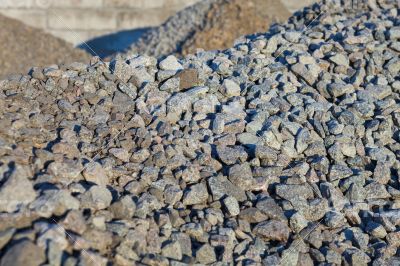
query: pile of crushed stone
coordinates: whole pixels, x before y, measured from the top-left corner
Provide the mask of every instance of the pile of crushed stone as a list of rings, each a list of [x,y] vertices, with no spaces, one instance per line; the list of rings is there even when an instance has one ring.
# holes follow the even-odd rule
[[[76,61],[88,63],[91,57],[82,50],[76,49],[70,44],[62,40],[44,32],[42,30],[30,27],[16,20],[0,15],[0,66],[0,78],[4,78],[11,74],[18,74],[27,73],[32,66],[46,66],[52,64],[72,63]]]
[[[246,1],[236,0],[206,0],[189,7],[172,17],[162,25],[145,33],[143,37],[131,47],[129,53],[134,53],[145,54],[157,57],[173,54],[179,55],[193,53],[199,48],[207,50],[211,50],[224,49],[233,46],[235,40],[241,36],[251,34],[258,32],[264,32],[268,30],[269,26],[275,22],[282,22],[286,21],[290,14],[284,5],[278,0],[250,0]]]
[[[358,10],[344,8],[331,1],[324,1],[297,13],[285,24],[273,26],[267,33],[246,37],[226,51],[201,52],[179,59],[171,55],[161,60],[146,56],[133,56],[104,64],[94,57],[88,66],[82,63],[33,69],[31,74],[0,81],[0,265],[219,265],[395,265],[399,263],[400,230],[399,200],[400,112],[400,21],[398,2],[370,1]]]

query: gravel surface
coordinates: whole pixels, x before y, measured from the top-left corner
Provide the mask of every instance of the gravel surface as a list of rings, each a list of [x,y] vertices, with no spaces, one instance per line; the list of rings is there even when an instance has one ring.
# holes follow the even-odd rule
[[[223,49],[233,46],[235,40],[241,36],[258,32],[265,32],[273,22],[281,22],[286,21],[290,13],[279,0],[206,0],[198,3],[178,13],[161,26],[148,32],[136,43],[132,47],[129,53],[136,53],[145,54],[158,57],[171,54],[184,55],[195,52],[199,47],[206,50]]]
[[[328,1],[296,13],[286,24],[274,26],[266,33],[238,40],[233,48],[219,52],[201,52],[178,60],[173,55],[161,60],[146,56],[133,56],[104,64],[94,57],[89,65],[78,63],[57,67],[35,68],[30,75],[11,78],[0,82],[0,265],[207,265],[398,265],[400,240],[399,184],[400,128],[400,26],[398,2],[368,1],[368,5],[357,10],[339,7]]]
[[[213,4],[211,8],[205,16],[205,20],[203,24],[193,32],[192,36],[187,39],[182,46],[182,54],[186,55],[190,53],[194,53],[199,48],[206,50],[225,49],[233,46],[235,40],[244,35],[267,31],[270,25],[276,22],[284,22],[289,18],[290,14],[284,5],[278,0],[250,0],[246,1],[238,0],[224,0]]]
[[[46,66],[52,64],[72,63],[76,61],[88,63],[91,57],[82,50],[76,49],[70,44],[62,40],[44,32],[42,30],[30,27],[16,20],[2,16],[0,16],[0,76],[1,79],[11,74],[18,74],[27,73],[32,66]]]

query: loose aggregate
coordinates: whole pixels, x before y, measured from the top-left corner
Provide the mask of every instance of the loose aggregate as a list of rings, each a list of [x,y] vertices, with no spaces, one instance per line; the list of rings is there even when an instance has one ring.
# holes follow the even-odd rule
[[[88,65],[81,63],[32,69],[29,75],[14,76],[0,83],[0,265],[206,265],[397,265],[400,260],[399,164],[400,90],[400,21],[398,1],[369,1],[355,11],[336,1],[324,1],[296,13],[287,23],[273,26],[268,32],[236,40],[235,46],[224,51],[202,52],[179,59],[174,56],[161,59],[140,55],[133,55],[104,63],[94,57]]]
[[[137,42],[132,45],[130,52],[145,54],[158,57],[170,54],[185,55],[196,52],[197,49],[212,50],[229,48],[233,46],[235,40],[241,36],[261,32],[266,32],[270,25],[276,22],[283,22],[287,20],[290,14],[284,5],[278,0],[249,0],[245,1],[237,0],[206,0],[198,3],[178,13],[162,25],[153,29],[148,32]]]

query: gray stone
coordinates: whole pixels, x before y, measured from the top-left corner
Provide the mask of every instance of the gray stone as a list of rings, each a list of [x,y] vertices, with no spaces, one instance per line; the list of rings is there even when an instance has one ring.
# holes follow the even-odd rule
[[[177,241],[172,241],[174,242],[170,242],[164,245],[162,249],[162,255],[168,258],[169,258],[177,260],[181,260],[182,258],[182,253],[180,243]]]
[[[159,65],[160,69],[165,70],[176,71],[176,72],[183,69],[182,65],[180,64],[175,56],[171,55],[169,55],[159,63]]]
[[[309,70],[306,66],[306,65],[299,63],[297,63],[291,67],[291,70],[297,75],[305,80],[309,85],[313,85],[317,80],[318,76],[309,71]]]
[[[163,206],[161,204],[156,197],[148,193],[143,193],[140,197],[136,204],[136,207],[135,216],[140,218],[144,218],[150,213],[154,210],[159,209]]]
[[[386,237],[387,233],[385,229],[381,224],[373,222],[374,221],[369,221],[366,227],[366,231],[370,233],[373,236],[377,238],[381,238],[382,239]]]
[[[276,241],[285,242],[287,241],[289,237],[290,231],[289,227],[284,223],[279,221],[271,220],[272,221],[267,221],[257,224],[253,230],[253,233],[258,236],[262,238],[266,241],[271,241],[269,240]]]
[[[40,265],[46,261],[45,251],[30,241],[28,240],[24,240],[12,246],[8,251],[7,249],[6,253],[2,257],[0,265],[3,266],[15,265],[16,266],[35,266]]]
[[[240,212],[239,218],[244,220],[248,222],[253,224],[255,223],[259,223],[268,219],[268,216],[259,210],[259,209],[252,207],[244,209]]]
[[[294,200],[299,197],[302,199],[308,199],[313,197],[314,193],[311,187],[307,185],[287,185],[281,184],[283,185],[277,185],[276,188],[276,194],[281,197],[289,201]]]
[[[348,167],[344,165],[332,165],[329,171],[329,181],[334,181],[339,179],[343,179],[348,177],[352,175],[353,173],[353,171]]]
[[[182,190],[178,187],[180,186],[169,186],[165,189],[164,194],[164,201],[168,204],[174,205],[176,203],[182,198],[183,194]]]
[[[294,232],[298,233],[303,229],[307,227],[308,223],[308,222],[301,213],[297,212],[291,216],[290,219],[290,226],[294,231]]]
[[[266,198],[257,202],[256,207],[256,208],[260,210],[265,214],[267,215],[269,219],[281,220],[285,220],[286,218],[282,209],[275,201],[274,199],[270,198]]]
[[[229,196],[224,199],[223,198],[223,202],[229,216],[236,216],[240,213],[240,209],[238,201],[234,197],[230,196]]]
[[[205,264],[211,264],[217,261],[217,260],[214,248],[212,247],[208,244],[205,244],[199,248],[196,252],[196,260],[198,263]]]
[[[336,64],[337,65],[341,66],[345,66],[348,67],[349,65],[349,60],[347,56],[343,54],[339,53],[335,55],[330,57],[329,60]]]
[[[36,193],[31,182],[27,178],[28,174],[25,169],[18,167],[15,169],[13,169],[11,174],[0,187],[0,212],[13,212],[17,210],[21,207],[30,203],[34,201],[36,197]]]
[[[0,233],[0,249],[4,249],[3,248],[11,239],[16,231],[16,229],[12,228],[10,229],[6,229],[8,230],[2,231]]]
[[[232,165],[238,162],[245,162],[248,156],[245,150],[241,147],[237,146],[231,147],[218,145],[216,148],[217,154],[221,161],[227,165]]]
[[[260,159],[264,160],[275,161],[277,160],[277,152],[274,150],[268,147],[260,145],[257,145],[255,151],[255,156]]]
[[[132,67],[128,64],[125,62],[121,60],[113,60],[111,63],[113,71],[113,74],[119,79],[126,83],[131,78],[132,74]]]
[[[126,150],[122,148],[112,148],[108,151],[117,158],[123,161],[124,162],[129,162],[130,156],[129,152]]]
[[[110,191],[107,188],[95,185],[96,186],[93,186],[83,195],[81,199],[82,205],[97,210],[105,209],[105,208],[109,207],[112,200],[112,195]]]
[[[204,203],[207,201],[209,195],[208,194],[207,188],[205,184],[201,183],[201,184],[192,185],[184,195],[183,198],[183,204],[186,205],[192,205]]]
[[[113,214],[115,219],[128,219],[132,218],[134,214],[136,209],[136,205],[132,198],[129,196],[124,196],[119,199],[119,200],[115,202],[110,206],[110,210]]]
[[[394,40],[399,39],[400,39],[400,27],[396,26],[398,27],[394,26],[396,27],[391,27],[389,30],[389,35],[390,39]]]
[[[249,190],[253,187],[254,183],[252,172],[250,165],[247,163],[243,163],[245,164],[237,164],[229,168],[229,180],[236,186],[241,188],[245,190]]]
[[[240,96],[241,90],[239,85],[235,82],[229,79],[225,79],[222,86],[222,93],[227,97],[229,97]]]
[[[225,196],[226,195],[234,197],[236,199],[240,202],[244,201],[247,198],[245,193],[243,189],[232,184],[226,177],[220,176],[215,176],[217,177],[212,177],[208,179],[208,185],[212,194],[214,200],[218,200]]]
[[[333,211],[330,211],[326,213],[324,218],[325,222],[326,225],[331,228],[337,228],[343,226],[345,223],[345,217],[341,213]]]
[[[131,83],[124,84],[120,83],[118,86],[119,89],[130,97],[131,99],[135,99],[137,96],[137,88]]]
[[[38,214],[43,217],[49,218],[53,215],[60,216],[64,214],[69,210],[75,210],[79,209],[80,205],[79,200],[72,196],[68,190],[48,190],[39,197],[33,202],[30,205],[30,209]]]
[[[180,79],[178,78],[171,78],[167,80],[160,86],[160,90],[163,91],[165,91],[171,93],[179,91],[180,81]]]
[[[83,170],[83,175],[86,181],[91,182],[97,185],[102,186],[106,186],[108,183],[108,177],[106,172],[100,164],[96,162],[89,162],[85,167],[84,172]]]

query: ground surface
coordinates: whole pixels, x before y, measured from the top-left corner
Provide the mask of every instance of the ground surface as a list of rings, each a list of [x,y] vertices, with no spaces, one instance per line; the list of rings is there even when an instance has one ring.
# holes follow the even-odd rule
[[[41,30],[27,26],[20,22],[3,16],[0,16],[0,76],[1,78],[11,74],[27,73],[32,66],[45,66],[53,64],[69,63],[77,61],[88,63],[90,56],[83,51],[73,48],[73,46],[64,41],[49,34],[45,33]]]

